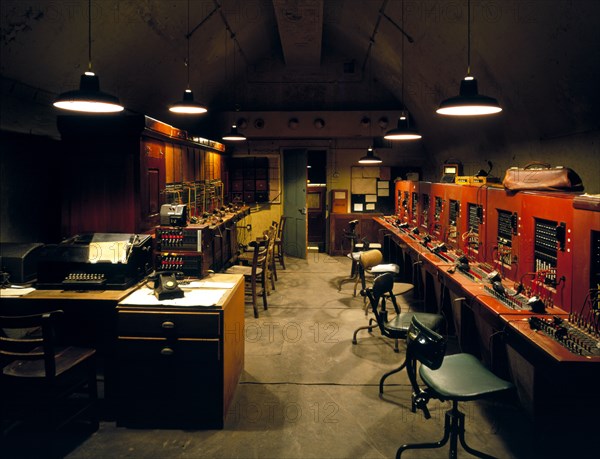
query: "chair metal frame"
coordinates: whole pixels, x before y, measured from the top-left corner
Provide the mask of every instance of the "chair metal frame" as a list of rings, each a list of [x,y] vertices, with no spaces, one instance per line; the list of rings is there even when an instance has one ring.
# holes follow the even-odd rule
[[[408,311],[403,313],[396,300],[396,296],[393,291],[394,287],[394,276],[390,273],[384,273],[375,278],[372,287],[364,290],[364,294],[368,298],[374,317],[369,319],[369,324],[356,329],[353,336],[352,343],[357,345],[357,335],[360,330],[367,330],[370,334],[376,326],[379,328],[381,335],[394,340],[394,352],[399,353],[398,342],[399,339],[406,339],[410,323],[415,316],[431,323],[443,324],[444,320],[442,315],[436,314]],[[387,372],[380,378],[379,387],[380,396],[384,391],[384,385],[387,378],[401,371],[406,367],[407,359],[405,358],[401,365],[397,368]],[[393,306],[395,315],[392,319],[389,319],[389,312],[386,307],[386,302],[389,299]]]
[[[418,409],[422,410],[426,420],[431,417],[426,404],[432,397],[443,401],[448,400],[452,402],[452,408],[445,413],[444,433],[441,441],[424,443],[404,444],[397,450],[396,459],[400,459],[403,452],[409,449],[438,449],[450,442],[449,459],[457,458],[458,442],[469,454],[486,459],[495,459],[494,457],[471,447],[467,443],[465,437],[465,414],[458,409],[458,402],[478,399],[486,395],[502,391],[511,388],[513,384],[495,378],[505,384],[500,384],[494,389],[482,388],[482,394],[472,394],[468,395],[460,394],[440,394],[424,380],[427,387],[422,389],[417,380],[417,361],[432,370],[441,370],[441,378],[448,376],[441,369],[445,358],[446,340],[440,335],[419,322],[418,318],[413,318],[407,334],[407,371],[413,390],[411,401],[411,410],[413,414]],[[482,364],[474,368],[481,374],[492,374]],[[451,356],[459,359],[469,354],[458,354]],[[478,375],[472,375],[474,379]]]

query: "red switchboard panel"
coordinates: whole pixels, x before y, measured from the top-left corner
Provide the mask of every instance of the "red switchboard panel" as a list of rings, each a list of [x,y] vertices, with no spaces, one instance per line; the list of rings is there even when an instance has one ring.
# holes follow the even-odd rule
[[[396,199],[395,206],[396,214],[398,218],[401,222],[408,222],[409,218],[409,205],[410,201],[409,196],[409,189],[408,189],[410,182],[405,180],[395,182],[395,195]]]
[[[487,212],[487,186],[461,186],[461,199],[462,203],[461,208],[460,222],[459,226],[462,232],[459,243],[459,247],[470,259],[481,262],[487,262],[486,255],[488,248],[488,242],[486,230],[488,217]]]
[[[487,205],[485,218],[486,222],[486,238],[487,242],[484,257],[486,262],[493,266],[504,278],[518,281],[520,277],[520,250],[521,228],[521,193],[509,194],[502,188],[487,188]]]
[[[575,198],[573,202],[573,227],[571,235],[573,247],[573,271],[572,278],[577,285],[572,288],[572,305],[570,311],[587,323],[592,322],[591,310],[593,305],[596,312],[600,307],[600,196],[587,196],[583,199]]]
[[[417,224],[420,230],[428,231],[430,222],[430,212],[431,190],[431,182],[419,182],[418,198],[417,215]]]
[[[471,266],[471,270],[482,269],[481,276],[496,271],[515,288],[510,298],[520,295],[531,300],[539,300],[547,307],[556,306],[566,311],[586,315],[592,306],[597,310],[600,299],[597,291],[590,293],[590,289],[597,289],[600,284],[600,198],[560,192],[529,192],[507,193],[504,189],[486,185],[475,186],[440,183],[398,181],[395,188],[398,212],[395,218],[400,220],[402,231],[416,235],[418,227],[419,240],[428,239],[422,244],[450,263],[458,263],[464,253],[470,261],[483,264]],[[574,202],[578,199],[585,201],[584,205],[577,207]]]
[[[455,250],[462,249],[462,244],[460,244],[461,236],[466,227],[462,223],[463,207],[461,203],[463,185],[449,184],[440,184],[444,189],[445,207],[446,211],[443,215],[442,226],[444,230],[441,239],[451,248]]]
[[[429,232],[435,239],[443,241],[445,237],[446,227],[446,222],[448,221],[447,212],[447,204],[445,200],[445,184],[439,183],[431,183],[431,190],[429,202]]]
[[[419,182],[410,181],[408,182],[409,204],[409,223],[411,227],[417,226],[418,220],[418,214],[419,192]]]
[[[545,193],[524,192],[521,197],[522,211],[522,232],[519,264],[522,283],[531,290],[530,296],[535,295],[541,298],[546,305],[555,305],[569,312],[574,279],[572,275],[573,251],[573,204],[574,194]],[[584,257],[582,252],[579,256]]]

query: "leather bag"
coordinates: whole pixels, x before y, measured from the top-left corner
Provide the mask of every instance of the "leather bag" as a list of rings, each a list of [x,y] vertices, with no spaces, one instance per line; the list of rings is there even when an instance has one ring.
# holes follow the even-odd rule
[[[530,163],[523,167],[512,167],[507,170],[503,182],[503,186],[510,191],[532,190],[555,191],[583,191],[584,187],[581,179],[577,173],[571,169],[561,166],[552,167],[549,163]]]

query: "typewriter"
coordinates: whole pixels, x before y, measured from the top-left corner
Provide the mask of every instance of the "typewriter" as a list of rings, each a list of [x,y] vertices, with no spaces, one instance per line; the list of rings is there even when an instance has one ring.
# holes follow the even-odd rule
[[[75,236],[58,244],[45,246],[38,261],[38,280],[36,286],[40,289],[85,290],[124,290],[134,285],[146,276],[152,271],[152,237],[148,235],[115,233],[94,233]]]

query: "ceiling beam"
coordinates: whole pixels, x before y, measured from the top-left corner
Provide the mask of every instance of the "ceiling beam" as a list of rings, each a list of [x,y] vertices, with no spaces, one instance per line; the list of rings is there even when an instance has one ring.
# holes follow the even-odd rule
[[[291,67],[300,66],[319,66],[321,57],[323,19],[323,0],[273,0],[274,7],[284,58],[286,65]]]

